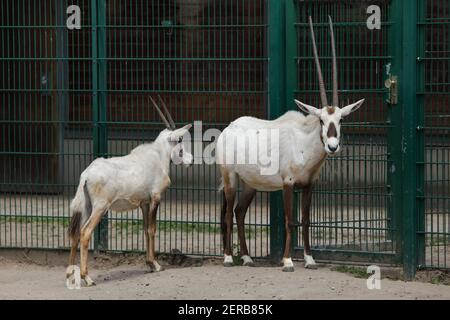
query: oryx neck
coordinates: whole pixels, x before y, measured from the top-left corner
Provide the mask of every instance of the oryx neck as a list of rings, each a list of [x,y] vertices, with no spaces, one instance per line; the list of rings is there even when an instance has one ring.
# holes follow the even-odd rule
[[[160,134],[155,140],[153,143],[154,148],[158,153],[162,162],[166,167],[167,170],[169,170],[170,164],[171,154],[172,148],[170,143],[166,134]]]

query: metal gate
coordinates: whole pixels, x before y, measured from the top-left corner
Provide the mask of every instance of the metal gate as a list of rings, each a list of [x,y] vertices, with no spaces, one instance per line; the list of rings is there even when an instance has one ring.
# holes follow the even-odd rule
[[[395,263],[399,261],[398,248],[398,215],[394,208],[395,196],[391,181],[397,159],[391,154],[395,141],[395,123],[391,118],[391,108],[385,103],[386,95],[384,81],[388,76],[392,62],[389,33],[391,28],[390,1],[378,1],[381,11],[381,29],[369,30],[366,23],[367,17],[366,9],[373,1],[286,1],[284,9],[286,22],[283,58],[286,71],[284,85],[280,90],[283,96],[282,105],[295,109],[294,98],[319,106],[319,89],[313,57],[308,22],[309,14],[313,17],[321,63],[328,89],[331,89],[331,56],[328,26],[328,15],[332,16],[334,21],[338,60],[340,100],[344,103],[366,98],[365,105],[343,122],[344,148],[339,155],[327,159],[315,188],[311,212],[311,244],[314,256],[324,260],[338,260],[386,263]],[[303,257],[301,236],[296,238],[295,251],[299,257]],[[297,212],[298,222],[301,213]],[[297,236],[301,230],[298,226]],[[301,198],[298,192],[297,201]],[[297,203],[298,212],[301,206]]]
[[[202,120],[202,134],[209,128],[222,129],[227,123],[242,115],[273,118],[294,107],[293,97],[318,106],[318,90],[307,25],[307,15],[313,15],[321,60],[327,82],[331,82],[330,53],[327,16],[333,16],[336,34],[341,101],[354,101],[365,96],[365,105],[343,123],[344,149],[338,156],[328,158],[315,190],[312,208],[312,248],[318,259],[402,264],[411,276],[418,267],[450,267],[450,245],[450,129],[449,116],[450,6],[446,0],[311,1],[281,0],[170,0],[164,1],[120,0],[47,0],[19,1],[5,0],[0,3],[0,104],[0,172],[0,248],[65,248],[69,245],[65,232],[69,217],[69,202],[74,193],[79,174],[94,158],[127,154],[138,143],[151,141],[163,127],[156,113],[147,103],[147,94],[160,94],[166,102],[178,125]],[[221,198],[217,191],[218,177],[215,165],[198,164],[189,169],[172,166],[171,171],[173,184],[160,207],[157,240],[159,253],[176,248],[187,254],[221,255],[219,215]],[[280,193],[259,193],[247,214],[247,235],[251,254],[260,257],[281,255],[284,227]],[[144,250],[142,226],[139,211],[118,214],[110,211],[96,231],[93,247],[100,250],[139,251]],[[68,4],[81,7],[81,30],[67,30]],[[378,5],[381,13],[381,29],[369,30],[366,24],[368,5]],[[398,76],[398,102],[388,104],[389,90],[385,88],[385,79]],[[193,142],[194,156],[201,163],[202,152],[195,152],[211,142],[203,139]],[[295,255],[302,256],[302,241],[295,237]]]
[[[450,2],[442,0],[428,0],[418,6],[417,40],[418,52],[418,76],[419,82],[417,93],[419,142],[419,150],[423,150],[417,162],[421,181],[418,197],[418,212],[420,219],[418,225],[418,265],[424,267],[450,268]]]

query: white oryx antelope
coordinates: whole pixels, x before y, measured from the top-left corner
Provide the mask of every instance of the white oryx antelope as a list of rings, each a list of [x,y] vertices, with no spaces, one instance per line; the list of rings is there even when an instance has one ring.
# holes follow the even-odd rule
[[[193,164],[193,156],[184,149],[183,137],[190,129],[191,123],[176,130],[175,124],[162,99],[158,95],[166,115],[161,110],[153,99],[149,98],[159,114],[167,128],[161,131],[154,142],[137,146],[127,156],[108,158],[97,158],[82,172],[76,194],[70,205],[72,216],[68,230],[71,242],[71,249],[69,261],[69,266],[66,271],[67,283],[68,288],[76,287],[81,280],[76,277],[77,268],[75,262],[78,244],[80,243],[80,276],[87,287],[95,284],[88,275],[87,263],[89,242],[92,234],[104,214],[109,210],[118,211],[124,211],[141,208],[143,216],[147,255],[146,262],[152,270],[161,272],[162,268],[155,259],[155,248],[156,216],[161,197],[170,184],[169,171],[171,160],[175,163],[182,163],[187,166]]]
[[[357,109],[363,104],[364,99],[339,109],[336,59],[333,26],[330,16],[329,21],[332,51],[333,91],[332,105],[328,104],[323,77],[319,61],[311,16],[309,22],[314,56],[319,83],[322,108],[317,108],[295,100],[299,109],[309,115],[305,116],[299,111],[290,111],[272,121],[258,119],[253,117],[241,117],[231,123],[219,136],[216,147],[216,161],[219,166],[222,180],[224,200],[221,215],[221,225],[224,247],[224,266],[233,266],[231,238],[233,223],[233,210],[235,215],[237,224],[241,258],[244,265],[254,265],[249,255],[245,239],[244,222],[246,212],[257,190],[264,191],[282,190],[283,194],[285,226],[286,231],[285,246],[283,257],[283,271],[293,271],[294,267],[291,257],[291,235],[295,225],[292,214],[294,186],[302,188],[302,202],[301,206],[302,216],[301,224],[304,242],[304,251],[305,267],[313,268],[315,263],[310,250],[309,234],[311,197],[313,185],[317,179],[321,168],[328,155],[333,155],[339,151],[341,138],[341,119]],[[250,147],[258,144],[257,154],[258,158],[266,157],[262,150],[277,155],[278,169],[275,174],[262,174],[265,165],[260,162],[244,163],[234,161],[237,157],[248,154]],[[265,136],[257,141],[263,131],[277,130],[278,141],[269,140]],[[243,189],[234,209],[237,179],[241,179]],[[239,139],[246,139],[245,143],[233,143]]]

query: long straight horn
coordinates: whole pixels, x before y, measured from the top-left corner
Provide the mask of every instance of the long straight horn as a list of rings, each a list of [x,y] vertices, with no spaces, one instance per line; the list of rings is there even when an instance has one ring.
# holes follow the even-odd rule
[[[330,35],[331,39],[332,57],[332,61],[333,81],[333,106],[339,107],[338,94],[338,86],[337,65],[336,58],[335,41],[333,27],[333,23],[330,15],[329,17]]]
[[[156,109],[160,116],[162,120],[168,129],[171,129],[171,127],[169,123],[160,109],[156,103],[151,96],[148,96],[148,97]]]
[[[319,59],[318,56],[315,38],[311,15],[310,17],[309,15],[309,22],[313,47],[314,58],[315,60],[316,66],[319,82],[320,93],[321,99],[322,107],[327,107],[328,105],[326,92],[323,77]]]
[[[171,127],[173,131],[176,127],[176,126],[168,110],[166,105],[163,100],[158,93],[158,98],[160,101],[166,114],[168,120],[171,126]]]

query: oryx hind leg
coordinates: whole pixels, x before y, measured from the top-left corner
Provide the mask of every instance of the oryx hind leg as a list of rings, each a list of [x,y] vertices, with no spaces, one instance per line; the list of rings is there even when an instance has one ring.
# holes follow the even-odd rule
[[[223,189],[226,203],[226,207],[225,214],[221,216],[223,229],[221,230],[225,233],[224,240],[224,259],[223,266],[228,267],[233,266],[232,249],[232,245],[231,241],[233,224],[233,211],[235,199],[236,189],[236,173],[230,172],[225,168],[221,166],[221,171],[223,183]]]
[[[86,224],[82,227],[80,235],[80,271],[81,279],[84,280],[84,285],[88,287],[95,285],[95,282],[89,277],[88,272],[88,250],[90,241],[92,234],[96,227],[99,223],[104,214],[107,210],[106,206],[101,207],[94,207],[91,215]]]
[[[79,237],[76,237],[71,239],[71,250],[69,260],[69,265],[66,270],[66,285],[68,289],[80,289],[81,283],[80,268],[76,265],[75,264],[76,257],[79,241]]]
[[[252,201],[256,193],[256,190],[252,188],[243,181],[243,190],[240,195],[235,210],[234,209],[237,224],[241,258],[244,266],[254,266],[254,263],[249,254],[246,242],[245,233],[245,225],[244,225],[246,213],[250,204]]]
[[[75,237],[77,238],[71,239],[71,248],[69,260],[69,265],[75,265],[76,257],[77,253],[78,245],[80,241],[79,237]]]
[[[284,215],[285,213],[285,227],[286,233],[285,244],[285,248],[282,262],[283,266],[282,271],[287,272],[294,272],[294,265],[291,258],[291,242],[294,225],[292,212],[293,200],[293,193],[294,189],[292,184],[284,184],[283,189]]]

